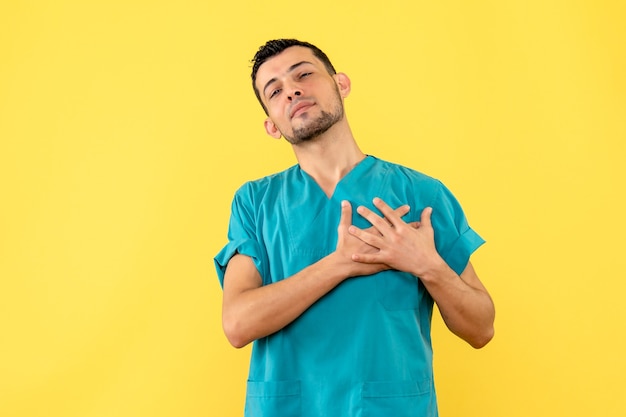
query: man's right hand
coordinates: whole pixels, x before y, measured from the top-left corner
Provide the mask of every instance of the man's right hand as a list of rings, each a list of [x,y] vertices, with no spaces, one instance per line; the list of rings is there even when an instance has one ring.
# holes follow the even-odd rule
[[[363,275],[370,275],[390,268],[384,264],[370,264],[353,261],[352,254],[378,250],[366,244],[348,232],[352,222],[352,208],[348,202],[343,202],[342,208],[337,247],[334,252],[291,276],[265,285],[253,261],[249,256],[237,254],[230,260],[225,272],[222,320],[225,334],[233,346],[242,347],[254,340],[267,336],[283,328],[294,320],[314,303],[343,281],[351,277]],[[409,207],[405,205],[394,210],[401,217],[408,213]],[[414,227],[418,227],[419,223],[410,223]]]

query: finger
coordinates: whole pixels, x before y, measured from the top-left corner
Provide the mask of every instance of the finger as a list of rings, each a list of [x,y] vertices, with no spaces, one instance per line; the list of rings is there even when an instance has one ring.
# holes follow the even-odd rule
[[[382,232],[387,230],[392,227],[389,220],[384,219],[380,216],[364,206],[360,206],[357,208],[357,212],[375,227],[380,233],[385,234]]]
[[[402,217],[409,213],[410,209],[410,206],[405,204],[405,205],[400,206],[393,211],[400,217]],[[376,228],[372,226],[372,227],[364,230],[366,230],[375,233],[380,234]],[[392,226],[391,222],[390,222],[385,218],[390,226]],[[420,223],[418,222],[413,222],[418,224]]]
[[[382,242],[382,235],[374,228],[372,232],[371,229],[365,230],[360,229],[353,225],[348,228],[348,232],[363,242],[375,248],[380,249]]]
[[[340,219],[339,228],[348,228],[352,223],[352,209],[351,205],[348,201],[344,200],[341,203],[341,215]]]
[[[394,212],[400,217],[402,217],[409,213],[410,209],[410,205],[406,204],[395,209]]]
[[[379,197],[375,197],[373,200],[375,207],[379,209],[386,219],[390,222],[393,227],[397,227],[404,223],[400,216],[398,216],[396,212],[392,210],[390,206]]]
[[[381,263],[380,256],[376,254],[353,254],[352,256],[352,260],[356,262],[372,264]]]
[[[376,235],[377,236],[382,236],[382,234],[375,228],[377,227],[372,226],[366,229],[363,229],[365,232]]]
[[[431,219],[431,215],[433,210],[432,207],[427,207],[422,211],[421,216],[421,224],[426,227],[432,228]]]

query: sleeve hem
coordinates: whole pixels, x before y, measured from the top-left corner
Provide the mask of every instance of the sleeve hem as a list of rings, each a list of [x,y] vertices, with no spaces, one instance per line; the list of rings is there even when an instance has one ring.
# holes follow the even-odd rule
[[[261,268],[260,250],[257,243],[249,239],[244,239],[237,241],[233,241],[229,243],[215,256],[214,261],[216,270],[220,284],[223,289],[224,276],[228,263],[235,254],[240,254],[248,256],[252,259],[264,283],[265,281],[264,277],[265,275]]]
[[[454,243],[448,250],[446,256],[442,255],[447,264],[459,275],[464,271],[468,264],[472,253],[485,243],[485,240],[480,237],[473,229],[467,229]]]

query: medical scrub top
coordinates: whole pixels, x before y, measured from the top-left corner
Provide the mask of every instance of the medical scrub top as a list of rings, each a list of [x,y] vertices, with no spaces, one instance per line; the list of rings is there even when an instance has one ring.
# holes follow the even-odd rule
[[[393,417],[426,417],[437,416],[432,364],[431,327],[433,301],[418,277],[399,271],[384,271],[376,274],[347,279],[314,304],[292,323],[275,333],[254,342],[247,385],[245,416],[316,417],[324,416]],[[429,206],[433,208],[431,219],[434,228],[436,248],[448,265],[459,274],[465,269],[471,255],[484,241],[469,226],[458,202],[446,187],[437,180],[405,167],[367,156],[340,181],[331,197],[327,196],[312,177],[297,165],[277,174],[244,184],[236,193],[233,201],[227,244],[214,259],[221,285],[228,260],[237,253],[252,257],[265,286],[289,277],[333,252],[336,247],[342,200],[348,200],[354,208],[362,204],[377,212],[371,200],[379,196],[393,208],[409,203],[411,210],[403,219],[408,222],[419,221],[422,210]],[[362,229],[372,226],[353,209],[353,224]]]

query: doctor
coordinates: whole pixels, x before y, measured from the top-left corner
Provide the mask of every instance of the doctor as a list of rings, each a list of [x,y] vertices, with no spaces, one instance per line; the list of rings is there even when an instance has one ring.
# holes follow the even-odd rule
[[[349,76],[336,72],[327,55],[312,44],[291,39],[269,40],[254,56],[252,77],[254,91],[267,114],[263,127],[272,138],[285,138],[293,148],[298,164],[280,173],[244,184],[234,196],[227,244],[214,259],[223,292],[223,325],[226,336],[235,348],[254,342],[245,404],[245,416],[437,416],[433,374],[430,320],[436,302],[448,329],[478,349],[493,338],[494,304],[471,264],[470,256],[484,241],[469,226],[459,203],[442,183],[417,171],[364,154],[355,141],[343,108],[351,88]]]

